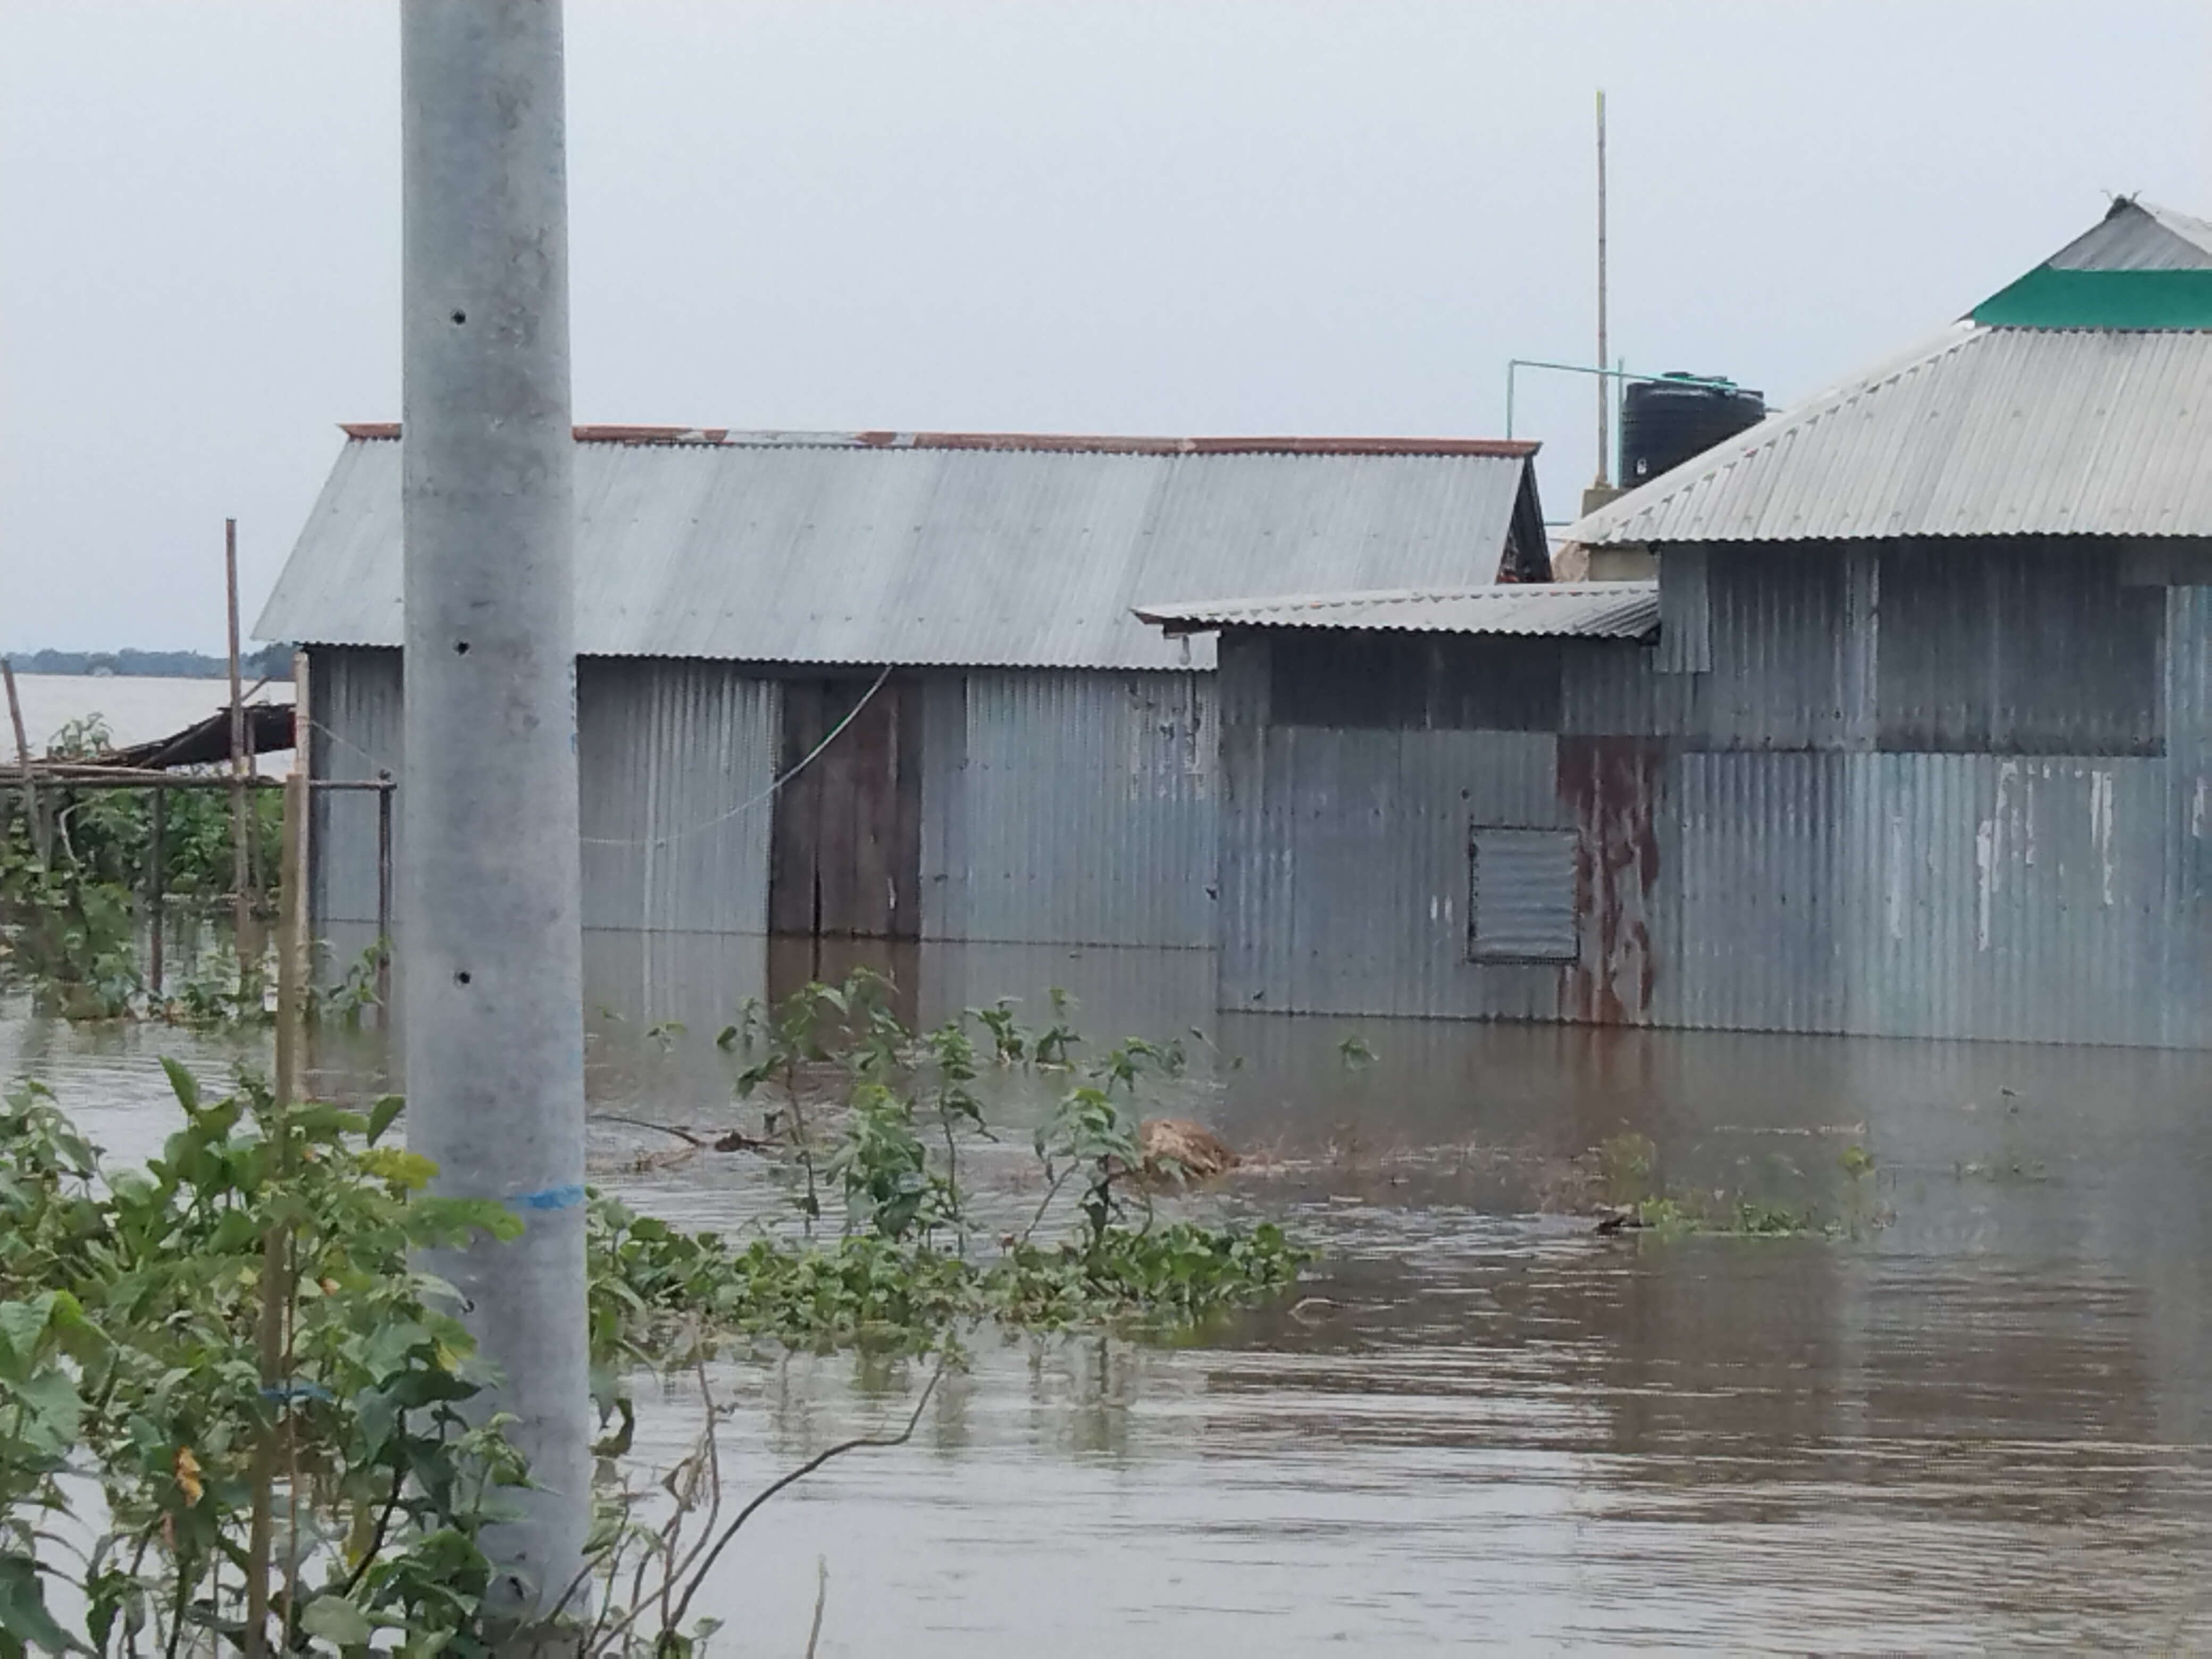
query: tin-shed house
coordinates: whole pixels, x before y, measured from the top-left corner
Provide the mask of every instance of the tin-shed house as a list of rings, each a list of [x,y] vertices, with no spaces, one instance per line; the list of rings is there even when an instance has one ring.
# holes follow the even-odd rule
[[[1223,723],[1220,987],[1224,1006],[1310,1012],[2204,1047],[2212,1038],[2212,227],[2124,201],[2101,225],[1929,342],[1780,414],[1581,520],[1572,542],[1656,554],[1656,582],[1146,607],[1170,633],[1218,636]]]
[[[1528,443],[1341,440],[1173,441],[876,434],[826,436],[580,428],[578,465],[578,708],[585,923],[587,927],[1189,947],[1212,943],[1218,752],[1211,642],[1166,641],[1131,614],[1137,599],[1286,586],[1544,580],[1550,572]],[[354,427],[257,628],[308,648],[316,775],[405,777],[401,735],[401,447],[395,427]],[[366,797],[324,795],[314,824],[313,902],[318,924],[372,921],[377,912],[376,805]]]

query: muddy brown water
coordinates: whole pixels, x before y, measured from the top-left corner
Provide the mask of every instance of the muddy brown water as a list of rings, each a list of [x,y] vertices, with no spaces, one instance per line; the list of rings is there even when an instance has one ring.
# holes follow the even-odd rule
[[[890,957],[910,1017],[930,1021],[1006,993],[1041,1019],[1047,987],[1072,990],[1089,1036],[1185,1036],[1191,1070],[1156,1098],[1268,1161],[1201,1201],[1212,1211],[1274,1216],[1327,1253],[1298,1297],[1179,1346],[1102,1340],[985,1344],[939,1391],[910,1445],[844,1459],[763,1511],[724,1560],[706,1609],[732,1621],[728,1650],[799,1653],[826,1561],[823,1654],[1224,1654],[1606,1647],[1770,1651],[2212,1646],[2206,1182],[2212,1057],[2154,1053],[1214,1016],[1203,954],[941,948]],[[629,1163],[669,1140],[611,1119],[726,1127],[744,1121],[710,1037],[741,1000],[848,965],[838,955],[747,941],[594,936],[587,949],[588,1062],[599,1178],[644,1209],[725,1229],[787,1216],[786,1195],[746,1157],[708,1154],[640,1173]],[[0,995],[0,1076],[35,1073],[115,1152],[143,1155],[172,1123],[161,1054],[211,1073],[266,1060],[263,1038],[69,1026]],[[720,1438],[732,1491],[749,1491],[838,1437],[902,1421],[920,1375],[844,1357],[722,1365],[714,1384],[732,1409]],[[1851,1218],[1836,1238],[1601,1238],[1545,1206],[1575,1196],[1576,1154],[1629,1135],[1647,1141],[1671,1179]],[[645,1380],[638,1472],[687,1450],[701,1416],[691,1386]],[[318,1039],[319,1087],[343,1097],[391,1086],[385,1043],[374,1031]],[[985,1209],[1018,1213],[1035,1193],[1018,1137],[970,1170]],[[1339,1045],[1356,1035],[1375,1058],[1347,1068]],[[1870,1177],[1844,1173],[1851,1147],[1875,1159]]]

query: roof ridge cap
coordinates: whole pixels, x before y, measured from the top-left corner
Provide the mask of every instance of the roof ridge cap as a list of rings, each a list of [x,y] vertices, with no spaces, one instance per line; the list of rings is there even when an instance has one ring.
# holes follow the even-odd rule
[[[1405,437],[1307,434],[1165,437],[1114,434],[858,430],[841,432],[667,425],[577,423],[572,428],[574,441],[641,447],[696,447],[725,448],[816,448],[845,450],[913,450],[1139,456],[1160,458],[1262,454],[1285,457],[1483,459],[1526,462],[1538,454],[1541,445],[1534,440],[1472,437]],[[339,428],[349,441],[366,442],[398,441],[403,434],[399,422],[343,422]]]

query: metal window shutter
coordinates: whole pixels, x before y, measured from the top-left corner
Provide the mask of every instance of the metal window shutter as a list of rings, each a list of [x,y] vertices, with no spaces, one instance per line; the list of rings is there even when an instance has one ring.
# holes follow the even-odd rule
[[[1469,958],[1480,962],[1573,962],[1579,954],[1575,906],[1577,836],[1572,830],[1515,829],[1476,826],[1470,836]]]

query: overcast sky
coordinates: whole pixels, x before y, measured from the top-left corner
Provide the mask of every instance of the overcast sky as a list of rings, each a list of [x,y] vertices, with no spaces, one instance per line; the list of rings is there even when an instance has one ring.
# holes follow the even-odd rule
[[[576,414],[585,422],[1155,434],[1498,434],[1509,356],[1593,357],[1592,89],[1609,93],[1613,343],[1632,368],[1726,374],[1784,402],[1940,325],[2064,243],[2120,191],[2212,212],[2212,9],[2195,0],[1950,3],[1475,0],[570,0],[568,42]],[[0,647],[220,647],[222,519],[240,517],[248,627],[338,447],[336,423],[398,413],[397,8],[388,0],[0,0]],[[1524,380],[1516,428],[1543,441],[1547,513],[1568,517],[1595,465],[1594,405],[1586,382]]]

